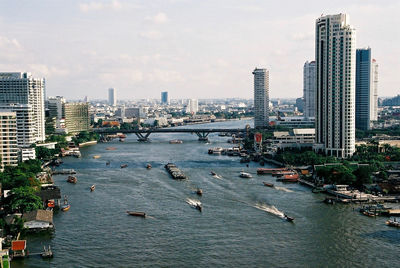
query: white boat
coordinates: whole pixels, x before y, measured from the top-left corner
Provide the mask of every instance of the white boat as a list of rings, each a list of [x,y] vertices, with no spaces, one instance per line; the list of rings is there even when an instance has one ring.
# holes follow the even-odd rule
[[[252,178],[252,175],[249,173],[244,172],[242,171],[239,176],[243,178]]]

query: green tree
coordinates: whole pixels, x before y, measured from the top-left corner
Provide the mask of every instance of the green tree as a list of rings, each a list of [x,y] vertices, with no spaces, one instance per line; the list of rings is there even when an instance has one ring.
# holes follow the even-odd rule
[[[11,211],[18,211],[22,213],[30,211],[32,211],[43,208],[43,205],[41,199],[36,194],[35,196],[35,191],[32,187],[22,186],[24,187],[20,187],[12,189],[10,197],[8,204],[10,212]]]

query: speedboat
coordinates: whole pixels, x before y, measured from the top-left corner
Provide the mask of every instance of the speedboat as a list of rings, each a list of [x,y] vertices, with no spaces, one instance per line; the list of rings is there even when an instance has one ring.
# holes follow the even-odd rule
[[[285,214],[284,213],[284,218],[286,221],[293,222],[294,220],[294,218],[292,217],[290,217]]]
[[[90,191],[93,192],[95,189],[95,185],[93,185],[90,187]]]
[[[218,175],[213,171],[211,171],[210,174],[214,176]]]
[[[239,176],[243,178],[252,178],[252,175],[249,173],[244,172],[242,171]]]

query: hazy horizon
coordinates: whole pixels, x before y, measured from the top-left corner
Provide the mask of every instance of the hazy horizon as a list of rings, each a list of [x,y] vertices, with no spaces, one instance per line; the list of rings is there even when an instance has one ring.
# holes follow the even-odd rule
[[[0,64],[0,72],[30,72],[36,77],[46,77],[46,96],[64,95],[67,99],[81,99],[86,95],[91,99],[106,99],[108,87],[117,88],[117,99],[158,99],[162,91],[168,91],[171,99],[253,98],[253,78],[251,72],[256,67],[268,68],[270,72],[270,97],[275,98],[301,98],[303,85],[302,77],[303,63],[314,59],[314,34],[315,20],[322,14],[347,13],[350,17],[350,23],[357,31],[357,48],[371,46],[373,56],[379,64],[379,97],[398,95],[400,90],[398,74],[400,53],[398,33],[400,2],[394,0],[374,1],[351,1],[335,0],[328,3],[313,0],[302,3],[295,1],[246,1],[234,0],[210,1],[174,0],[138,1],[116,0],[69,1],[33,0],[13,1],[5,0],[0,3]]]

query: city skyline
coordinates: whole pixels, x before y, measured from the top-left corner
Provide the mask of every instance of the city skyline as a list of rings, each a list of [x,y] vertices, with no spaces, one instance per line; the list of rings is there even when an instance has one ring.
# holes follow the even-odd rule
[[[60,4],[43,1],[22,6],[11,1],[2,1],[0,8],[4,11],[0,16],[0,46],[4,53],[0,57],[0,70],[30,72],[36,77],[46,77],[47,96],[62,95],[69,99],[88,97],[107,98],[105,90],[110,87],[118,88],[120,99],[145,98],[157,98],[164,88],[168,88],[171,95],[186,98],[222,98],[226,96],[234,96],[240,98],[251,98],[252,80],[247,71],[258,66],[269,68],[271,77],[271,98],[302,97],[302,65],[307,60],[313,60],[314,48],[314,21],[321,13],[328,14],[346,13],[350,15],[352,24],[357,25],[358,47],[372,47],[380,64],[380,87],[379,96],[394,96],[398,91],[398,79],[394,70],[400,69],[398,60],[399,48],[395,45],[399,37],[391,34],[399,21],[396,14],[400,4],[393,1],[385,1],[385,8],[376,1],[349,4],[341,0],[330,4],[314,2],[305,5],[298,3],[278,6],[268,3],[229,1],[230,5],[225,3],[181,1],[143,3],[121,1],[71,1],[66,4]],[[203,20],[203,14],[212,14],[212,10],[223,12],[224,16]],[[39,15],[30,16],[30,5],[34,5]],[[18,11],[22,16],[10,16]],[[260,34],[259,29],[265,29],[265,34]],[[125,34],[129,27],[131,35]],[[57,16],[57,21],[51,20]]]

